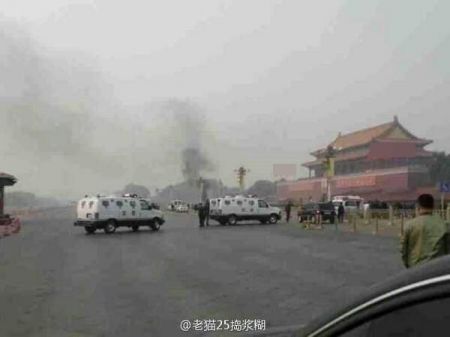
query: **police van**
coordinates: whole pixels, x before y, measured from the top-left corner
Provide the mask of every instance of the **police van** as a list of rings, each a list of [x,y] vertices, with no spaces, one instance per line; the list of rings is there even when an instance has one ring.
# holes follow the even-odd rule
[[[125,195],[121,197],[113,196],[99,196],[92,197],[85,197],[78,201],[77,206],[77,219],[73,225],[83,227],[88,234],[92,234],[99,229],[103,229],[106,234],[114,233],[117,227],[129,227],[134,231],[138,231],[140,227],[148,227],[155,231],[159,230],[161,225],[165,223],[164,214],[148,199],[140,198],[135,195]]]
[[[250,197],[241,196],[231,197],[227,197],[221,198],[210,199],[210,206],[209,217],[223,225],[227,224],[231,225],[235,225],[237,222],[247,220],[257,220],[264,224],[266,223],[275,224],[281,219],[281,211],[279,208],[271,206],[264,200],[249,196]]]

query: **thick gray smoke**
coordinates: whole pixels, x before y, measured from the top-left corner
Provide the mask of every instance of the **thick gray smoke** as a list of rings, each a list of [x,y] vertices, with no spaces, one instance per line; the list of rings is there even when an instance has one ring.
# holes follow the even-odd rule
[[[180,172],[186,181],[193,183],[201,176],[214,169],[204,145],[212,138],[208,135],[204,114],[201,108],[189,100],[170,99],[141,106],[124,108],[115,99],[110,85],[93,60],[82,55],[50,53],[35,43],[28,33],[16,24],[0,18],[0,170],[10,171],[19,177],[20,189],[33,192],[61,196],[113,192],[130,181],[149,187],[154,187],[162,181],[169,183],[178,179]]]
[[[0,20],[0,73],[2,74],[0,84],[1,133],[14,139],[7,145],[13,150],[17,150],[34,155],[39,154],[40,159],[45,159],[49,156],[56,155],[73,156],[90,150],[90,140],[88,136],[91,130],[92,122],[92,115],[87,109],[93,106],[91,96],[96,89],[89,75],[89,68],[79,65],[75,66],[44,58],[40,55],[40,51],[27,34],[14,24]]]
[[[193,182],[198,180],[201,176],[202,172],[209,171],[212,169],[212,166],[208,159],[201,153],[199,149],[195,148],[187,148],[182,151],[182,169],[183,177],[188,181]]]
[[[99,144],[98,140],[106,123],[102,122],[101,113],[109,108],[107,96],[112,96],[93,60],[80,55],[53,55],[52,57],[31,39],[28,33],[15,23],[0,18],[0,154],[3,160],[1,169],[5,170],[12,166],[19,177],[19,182],[24,182],[28,186],[32,184],[36,187],[39,180],[43,187],[55,190],[63,190],[63,195],[70,192],[69,184],[81,180],[88,186],[100,176],[114,176],[120,173],[122,168],[121,162],[104,151],[104,141]]]
[[[201,109],[195,104],[187,100],[174,100],[167,101],[164,105],[165,110],[171,114],[173,119],[176,132],[179,134],[180,138],[181,171],[185,180],[192,184],[196,184],[203,174],[213,171],[214,167],[205,150],[204,146],[207,130],[205,116]]]

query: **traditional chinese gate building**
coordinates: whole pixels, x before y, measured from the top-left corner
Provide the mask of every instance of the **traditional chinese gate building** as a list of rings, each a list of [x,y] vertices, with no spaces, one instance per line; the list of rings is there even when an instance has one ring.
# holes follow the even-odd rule
[[[313,152],[314,160],[303,164],[310,171],[310,178],[284,182],[278,184],[278,196],[280,200],[292,199],[305,201],[310,200],[317,201],[323,199],[327,192],[327,180],[325,176],[325,157],[329,146],[333,147],[335,154],[335,176],[330,180],[332,195],[358,195],[368,200],[403,201],[415,200],[419,193],[428,192],[435,193],[435,188],[430,188],[429,173],[429,168],[432,161],[432,153],[424,148],[433,141],[417,137],[400,124],[396,116],[393,121],[381,125],[347,134],[341,134],[328,146]]]

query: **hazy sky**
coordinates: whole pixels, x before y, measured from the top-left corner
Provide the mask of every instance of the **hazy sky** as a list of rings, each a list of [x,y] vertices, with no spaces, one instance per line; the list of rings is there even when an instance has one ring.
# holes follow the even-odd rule
[[[430,148],[450,151],[449,114],[450,2],[445,0],[362,1],[354,0],[303,1],[299,0],[166,0],[162,1],[66,0],[0,0],[0,118],[0,170],[16,174],[21,182],[14,188],[43,194],[75,197],[81,194],[116,190],[131,181],[153,187],[161,187],[182,180],[180,156],[184,146],[193,140],[208,155],[216,170],[208,175],[219,177],[227,184],[235,184],[233,169],[242,164],[250,167],[249,183],[260,178],[272,179],[272,164],[277,163],[301,163],[310,159],[309,152],[332,141],[340,133],[389,121],[397,114],[402,123],[418,136],[436,140]],[[183,130],[178,120],[184,105],[201,125],[197,129]]]

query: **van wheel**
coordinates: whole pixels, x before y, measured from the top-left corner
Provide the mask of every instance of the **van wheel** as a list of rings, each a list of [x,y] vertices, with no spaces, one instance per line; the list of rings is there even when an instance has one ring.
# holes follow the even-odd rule
[[[139,231],[139,226],[138,225],[134,225],[132,226],[131,227],[132,231],[135,232]]]
[[[104,232],[107,234],[111,234],[115,232],[116,230],[116,222],[113,220],[108,220],[104,228]]]
[[[271,214],[269,218],[269,223],[272,224],[276,224],[278,221],[278,216],[275,214]]]
[[[87,234],[91,234],[95,233],[96,229],[96,227],[94,226],[85,226],[84,228]]]
[[[228,224],[232,226],[237,224],[237,217],[234,215],[230,215],[228,219]]]
[[[161,225],[159,220],[157,219],[156,219],[151,223],[150,227],[153,231],[157,231],[159,230]]]

